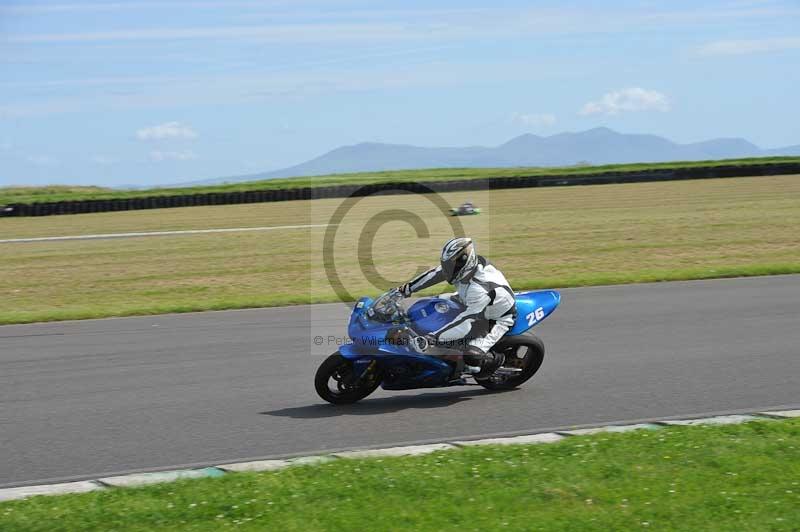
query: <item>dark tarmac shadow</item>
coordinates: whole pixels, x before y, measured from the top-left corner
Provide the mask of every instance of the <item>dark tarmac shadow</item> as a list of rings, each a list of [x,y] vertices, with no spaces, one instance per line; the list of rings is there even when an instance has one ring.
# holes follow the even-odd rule
[[[365,399],[352,405],[334,405],[322,402],[307,406],[283,408],[259,413],[263,415],[301,419],[325,418],[349,415],[377,415],[412,409],[429,409],[444,408],[460,402],[470,400],[475,397],[486,395],[493,395],[506,392],[498,392],[479,388],[446,392],[424,393],[417,395],[409,395],[369,399]]]

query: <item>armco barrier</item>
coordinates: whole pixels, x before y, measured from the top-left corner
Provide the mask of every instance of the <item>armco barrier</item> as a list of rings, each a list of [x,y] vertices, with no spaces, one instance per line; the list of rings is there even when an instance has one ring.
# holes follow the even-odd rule
[[[729,165],[641,170],[626,172],[604,172],[555,176],[549,175],[536,175],[512,177],[495,177],[446,181],[381,183],[363,186],[355,185],[336,185],[315,187],[210,193],[95,200],[83,200],[10,205],[0,206],[0,216],[39,216],[198,206],[288,201],[347,197],[352,195],[397,194],[405,192],[420,192],[427,188],[440,192],[559,186],[626,183],[793,174],[800,174],[800,163],[769,163],[746,165]]]

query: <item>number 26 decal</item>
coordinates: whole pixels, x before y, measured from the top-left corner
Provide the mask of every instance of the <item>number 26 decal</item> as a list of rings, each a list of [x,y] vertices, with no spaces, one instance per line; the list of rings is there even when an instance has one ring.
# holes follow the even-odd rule
[[[528,322],[528,326],[532,326],[542,319],[543,319],[545,315],[543,307],[539,307],[534,311],[526,315]]]

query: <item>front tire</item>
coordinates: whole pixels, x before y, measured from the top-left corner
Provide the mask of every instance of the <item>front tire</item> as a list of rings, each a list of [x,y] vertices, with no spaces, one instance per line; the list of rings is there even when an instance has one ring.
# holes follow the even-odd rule
[[[522,371],[514,376],[500,377],[493,375],[475,381],[486,389],[499,391],[513,389],[520,386],[535,375],[543,363],[545,349],[543,341],[532,333],[525,333],[501,341],[491,350],[496,351],[502,351],[506,356],[506,360],[502,366],[507,367],[521,367]],[[524,355],[520,360],[519,355]]]
[[[353,362],[337,352],[328,357],[319,367],[315,376],[315,388],[319,396],[330,403],[339,405],[355,403],[372,393],[382,381],[378,371],[368,371],[367,375],[360,379],[356,378],[353,374]]]

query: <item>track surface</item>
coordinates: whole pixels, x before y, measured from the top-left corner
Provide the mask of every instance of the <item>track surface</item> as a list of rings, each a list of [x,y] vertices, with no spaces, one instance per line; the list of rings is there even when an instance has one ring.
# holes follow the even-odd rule
[[[341,334],[349,311],[341,304],[0,327],[0,485],[17,485],[64,478],[89,478],[117,472],[193,464],[200,465],[343,448],[526,431],[604,422],[800,405],[800,275],[760,278],[571,289],[562,291],[562,306],[538,329],[549,350],[539,375],[518,391],[491,395],[477,386],[389,393],[381,390],[359,404],[343,408],[322,404],[313,391],[313,374],[322,357],[336,349],[332,346],[315,347],[313,337]]]

